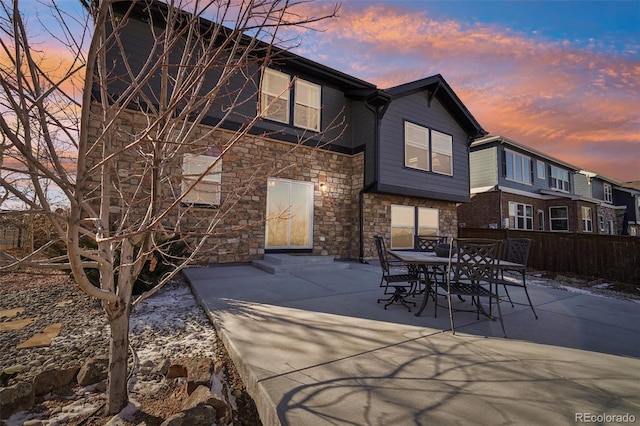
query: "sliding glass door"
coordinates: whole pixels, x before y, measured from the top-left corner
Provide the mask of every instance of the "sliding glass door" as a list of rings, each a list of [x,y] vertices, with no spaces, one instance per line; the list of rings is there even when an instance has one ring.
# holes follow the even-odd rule
[[[313,206],[314,184],[310,182],[306,182],[275,178],[269,178],[267,192],[267,216],[265,249],[311,249],[313,244]]]

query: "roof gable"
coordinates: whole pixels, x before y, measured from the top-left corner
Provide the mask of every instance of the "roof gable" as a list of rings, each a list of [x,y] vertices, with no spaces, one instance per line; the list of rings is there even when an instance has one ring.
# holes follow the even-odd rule
[[[439,73],[432,76],[397,86],[384,90],[392,96],[392,100],[422,92],[426,92],[429,102],[435,97],[447,110],[461,126],[471,137],[476,138],[484,136],[488,134],[470,112],[446,81]]]

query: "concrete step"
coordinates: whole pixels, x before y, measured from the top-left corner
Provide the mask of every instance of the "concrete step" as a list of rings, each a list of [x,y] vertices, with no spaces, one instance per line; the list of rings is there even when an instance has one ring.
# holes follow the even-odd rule
[[[280,274],[294,272],[307,271],[311,272],[318,271],[326,271],[344,269],[348,269],[350,264],[339,262],[335,262],[333,256],[323,256],[278,254],[265,254],[262,260],[253,260],[251,265],[272,274]]]

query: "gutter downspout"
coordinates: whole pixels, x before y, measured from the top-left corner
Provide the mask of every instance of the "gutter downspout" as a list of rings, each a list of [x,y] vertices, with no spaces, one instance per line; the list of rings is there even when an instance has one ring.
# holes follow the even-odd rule
[[[364,103],[365,107],[373,113],[375,122],[374,133],[373,155],[374,157],[374,178],[372,182],[362,188],[359,192],[359,262],[365,264],[369,264],[364,258],[364,194],[376,186],[378,182],[379,159],[378,155],[380,139],[380,130],[381,120],[389,105],[389,99],[387,99],[385,103],[380,105],[373,106],[368,102],[379,95],[379,91],[375,91],[365,98]]]

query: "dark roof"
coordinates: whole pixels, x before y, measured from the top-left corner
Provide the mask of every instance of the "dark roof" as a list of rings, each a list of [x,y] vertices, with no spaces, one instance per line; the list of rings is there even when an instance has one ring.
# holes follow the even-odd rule
[[[295,54],[288,50],[272,46],[265,42],[259,41],[254,49],[256,57],[261,57],[267,52],[273,55],[272,62],[276,64],[281,63],[301,71],[308,75],[316,77],[327,83],[349,90],[354,89],[366,89],[370,92],[376,89],[375,85],[342,72]],[[114,3],[113,7],[122,14],[129,13],[131,17],[138,20],[147,21],[150,13],[154,16],[154,20],[159,23],[164,22],[168,5],[162,1],[156,0],[136,2],[133,6],[131,0],[124,0]],[[203,34],[215,23],[200,17],[200,25],[204,29]],[[219,37],[233,32],[232,28],[224,27]],[[247,43],[253,39],[250,35],[244,35]],[[186,17],[190,14],[186,11],[181,11]],[[179,21],[175,25],[182,25]]]
[[[484,136],[488,134],[470,112],[446,81],[439,73],[432,76],[393,87],[385,90],[388,93],[392,96],[392,100],[417,93],[427,91],[429,98],[435,97],[449,112],[467,132],[471,136],[475,138]]]

